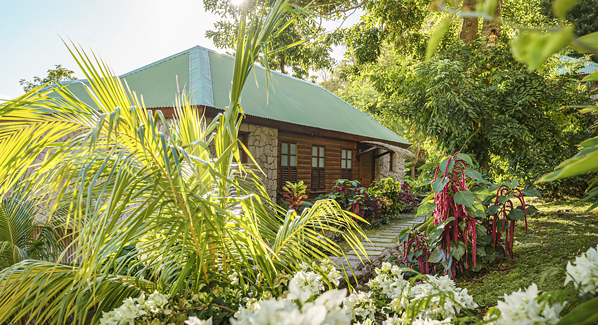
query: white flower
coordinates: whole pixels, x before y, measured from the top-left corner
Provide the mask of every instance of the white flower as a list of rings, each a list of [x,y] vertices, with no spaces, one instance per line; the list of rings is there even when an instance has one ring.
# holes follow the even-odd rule
[[[393,265],[387,262],[383,262],[380,267],[376,268],[376,270],[375,270],[377,274],[386,274],[390,273]]]
[[[144,306],[144,309],[153,313],[158,313],[162,311],[164,307],[168,302],[169,295],[160,294],[157,290],[153,293],[148,296],[147,300],[143,301],[140,299],[137,301]],[[143,294],[140,298],[145,298]]]
[[[233,325],[249,324],[256,325],[276,324],[291,325],[318,325],[322,324],[335,325],[349,325],[350,321],[340,308],[340,304],[346,294],[346,290],[331,290],[318,297],[314,302],[303,304],[301,309],[290,299],[284,299],[278,300],[272,299],[261,302],[261,308],[254,313],[242,307],[235,315],[236,319],[230,319]]]
[[[230,285],[237,285],[239,282],[239,280],[237,272],[234,272],[227,277],[230,282]]]
[[[253,313],[257,313],[259,310],[261,306],[261,302],[254,298],[250,298],[252,299],[249,299],[246,305],[246,309]]]
[[[335,267],[328,261],[330,260],[323,260],[321,264],[321,268],[323,273],[326,274],[328,281],[336,286],[338,286],[340,282],[341,275]]]
[[[598,253],[595,248],[591,247],[587,252],[576,258],[573,266],[569,261],[566,267],[567,272],[567,276],[565,281],[565,285],[573,280],[573,282],[576,288],[581,287],[582,292],[579,294],[587,293],[598,294]]]
[[[207,320],[201,320],[196,317],[192,316],[186,321],[184,323],[188,325],[212,325],[212,318],[210,318]]]
[[[345,313],[350,316],[353,320],[357,320],[357,316],[360,316],[362,319],[369,318],[373,320],[375,319],[376,306],[374,305],[374,301],[371,297],[371,292],[357,292],[352,294],[345,299],[344,304]]]
[[[420,300],[428,299],[429,296],[433,296],[428,304],[428,308],[419,315],[424,318],[428,318],[436,320],[455,317],[456,313],[460,312],[463,307],[469,309],[477,307],[472,297],[468,294],[466,289],[457,288],[453,280],[447,275],[440,277],[428,275],[425,283],[414,286],[409,294],[415,299]]]
[[[526,291],[519,290],[509,295],[504,295],[504,302],[499,300],[497,304],[497,309],[501,312],[495,324],[497,325],[510,324],[527,324],[532,325],[539,324],[555,324],[559,319],[559,315],[565,304],[554,303],[551,307],[546,301],[538,302],[538,298],[539,290],[534,282]]]
[[[323,288],[321,280],[323,277],[313,272],[308,272],[298,271],[295,275],[289,284],[289,289],[290,293],[288,299],[292,300],[297,299],[303,303],[304,302],[313,296],[320,293]]]
[[[395,314],[392,318],[388,318],[384,321],[383,321],[382,325],[401,325],[405,323],[403,319],[396,315]]]

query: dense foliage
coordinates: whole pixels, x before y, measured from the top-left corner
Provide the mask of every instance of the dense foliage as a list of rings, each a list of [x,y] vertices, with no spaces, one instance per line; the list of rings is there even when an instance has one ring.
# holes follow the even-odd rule
[[[324,199],[330,199],[334,200],[345,210],[360,216],[370,224],[377,224],[381,218],[387,211],[391,203],[389,199],[383,196],[371,192],[358,181],[353,180],[339,179],[335,183],[330,193],[319,196],[317,200]]]
[[[402,213],[412,212],[420,203],[414,198],[411,186],[406,183],[401,183],[390,177],[388,178],[384,178],[372,184],[368,191],[369,192],[385,198],[389,200],[390,205],[388,209],[388,214],[391,216],[397,216]]]
[[[350,102],[367,104],[359,107],[385,120],[395,120],[399,117],[399,123],[413,126],[416,132],[424,134],[445,152],[463,151],[476,159],[481,169],[497,180],[517,178],[529,184],[554,167],[562,160],[573,155],[577,150],[575,145],[589,136],[587,129],[593,120],[578,113],[576,108],[561,108],[571,103],[584,104],[589,102],[588,91],[578,84],[576,75],[558,75],[547,69],[543,72],[529,72],[526,66],[516,61],[507,46],[501,43],[493,46],[478,42],[471,46],[456,45],[426,62],[419,62],[413,58],[395,55],[393,60],[386,59],[387,64],[371,65],[361,80],[351,85],[356,88],[343,91],[343,97]],[[370,83],[379,95],[368,102],[360,99],[359,90],[363,83]]]
[[[594,0],[579,0],[576,5],[572,7],[565,17],[568,22],[574,24],[575,28],[575,35],[579,37],[598,31],[598,11],[595,10],[598,8],[598,1]],[[540,1],[542,13],[548,17],[556,18],[551,8],[555,0],[544,0]]]

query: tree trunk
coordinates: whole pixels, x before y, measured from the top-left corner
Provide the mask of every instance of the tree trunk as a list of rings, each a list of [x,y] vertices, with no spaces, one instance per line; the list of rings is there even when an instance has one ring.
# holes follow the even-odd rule
[[[482,35],[486,40],[486,41],[492,45],[494,45],[498,39],[500,35],[500,24],[495,21],[490,21],[485,19],[483,23],[482,30]],[[494,17],[500,17],[501,14],[502,0],[498,0],[498,4],[497,8],[494,13]]]
[[[473,40],[475,40],[477,35],[478,29],[478,18],[474,17],[463,17],[462,28],[460,35],[461,40],[462,39],[464,43],[468,43]],[[464,0],[463,11],[475,11],[476,0]]]
[[[420,148],[418,146],[415,154],[415,158],[416,159],[412,160],[411,173],[411,178],[415,180],[416,165],[418,161],[420,152]]]
[[[284,58],[282,55],[280,58],[280,69],[281,73],[286,74],[285,72],[285,68],[284,63],[285,63]]]

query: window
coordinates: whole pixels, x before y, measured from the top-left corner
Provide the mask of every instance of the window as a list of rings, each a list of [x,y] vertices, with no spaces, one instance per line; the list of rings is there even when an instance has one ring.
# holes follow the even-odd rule
[[[281,188],[285,185],[286,181],[293,183],[297,183],[297,144],[295,143],[281,142],[280,168],[281,172]]]
[[[352,180],[352,154],[353,150],[346,149],[342,149],[341,152],[341,178],[345,179]]]
[[[243,145],[247,148],[248,148],[248,134],[246,133],[239,133],[239,139]],[[248,156],[247,154],[239,144],[239,150],[241,158],[241,162],[243,163],[247,163],[248,161]]]
[[[325,176],[324,165],[325,147],[321,146],[312,146],[312,163],[311,186],[311,190],[325,190]]]
[[[394,171],[394,163],[393,159],[394,153],[392,152],[390,152],[389,157],[389,171]]]

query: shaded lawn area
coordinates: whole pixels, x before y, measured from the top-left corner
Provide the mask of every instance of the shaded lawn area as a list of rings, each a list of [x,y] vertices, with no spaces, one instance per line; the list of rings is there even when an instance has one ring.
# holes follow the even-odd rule
[[[520,289],[525,289],[534,282],[538,285],[539,289],[545,291],[569,289],[573,289],[571,282],[564,288],[565,270],[567,262],[571,261],[589,248],[598,244],[598,213],[587,214],[583,212],[589,205],[578,207],[572,207],[577,201],[557,201],[549,203],[544,203],[540,200],[531,203],[541,211],[535,216],[528,219],[528,230],[526,234],[523,222],[517,222],[515,234],[514,260],[504,259],[489,269],[477,274],[470,274],[467,278],[464,276],[457,280],[459,286],[467,289],[473,295],[475,302],[481,306],[495,306],[498,298]],[[563,313],[567,313],[581,303],[576,293],[570,293],[567,299],[569,301]],[[471,282],[472,279],[483,283]]]

